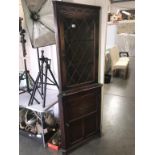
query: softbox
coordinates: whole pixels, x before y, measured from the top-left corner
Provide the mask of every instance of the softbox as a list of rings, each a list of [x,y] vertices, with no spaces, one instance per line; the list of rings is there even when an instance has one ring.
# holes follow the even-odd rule
[[[33,48],[43,47],[46,46],[50,45],[55,44],[55,33],[54,22],[53,7],[52,0],[21,0],[24,14],[25,20],[30,38],[31,43]]]

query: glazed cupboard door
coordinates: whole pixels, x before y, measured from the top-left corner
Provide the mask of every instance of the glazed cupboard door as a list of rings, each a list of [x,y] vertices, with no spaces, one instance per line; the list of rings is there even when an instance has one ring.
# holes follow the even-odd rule
[[[59,52],[60,68],[60,79],[62,91],[63,91],[83,86],[94,83],[97,83],[98,79],[98,48],[99,14],[99,7],[69,3],[54,2],[55,13],[57,29],[57,39]]]

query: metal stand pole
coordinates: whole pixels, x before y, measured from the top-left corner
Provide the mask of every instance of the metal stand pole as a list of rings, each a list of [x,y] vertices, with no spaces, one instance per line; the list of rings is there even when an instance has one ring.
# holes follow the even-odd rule
[[[45,60],[46,65],[45,70],[46,68],[45,73],[45,79],[44,90],[44,94],[43,107],[45,107],[46,99],[46,95],[47,81],[47,76],[48,66],[47,68],[48,62],[47,61],[49,60]]]
[[[38,68],[40,71],[40,67],[39,54],[39,48],[37,48],[37,52],[38,64]]]
[[[58,89],[59,89],[58,83],[57,82],[51,70],[51,69],[49,65],[49,70],[52,77],[54,81],[54,82]]]
[[[43,96],[43,73],[44,75],[43,70],[42,68],[41,73],[41,78],[40,76],[41,82],[41,92]],[[43,67],[44,60],[43,62],[44,56],[42,51],[41,59],[42,58],[41,64]]]
[[[19,86],[21,81],[22,80],[24,75],[25,75],[26,79],[26,90],[19,89],[23,91],[19,94],[27,92],[31,95],[31,93],[32,89],[30,85],[32,84],[33,86],[34,82],[34,81],[31,75],[30,74],[28,69],[27,68],[26,58],[25,58],[27,54],[26,51],[25,43],[26,45],[25,35],[26,31],[22,28],[22,20],[23,20],[20,16],[19,21],[19,25],[20,37],[21,35],[20,41],[22,45],[23,54],[24,60],[24,69],[25,69],[23,73],[19,78]],[[39,101],[35,98],[34,99],[39,105]],[[40,93],[39,89],[37,89],[39,93],[40,95]]]

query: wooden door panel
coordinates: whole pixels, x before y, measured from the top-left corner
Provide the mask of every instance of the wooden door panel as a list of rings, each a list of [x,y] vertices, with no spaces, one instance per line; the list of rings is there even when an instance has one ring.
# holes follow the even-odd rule
[[[79,120],[71,123],[69,123],[68,132],[69,138],[68,136],[69,141],[69,145],[73,145],[73,144],[77,143],[83,139],[83,127],[82,120]]]
[[[93,134],[97,132],[97,113],[93,114],[89,116],[84,119],[84,125],[85,137],[91,136]]]
[[[89,114],[90,113],[95,112],[97,111],[96,94],[97,93],[91,93],[89,94],[84,94],[83,96],[79,97],[75,95],[67,101],[67,104],[66,104],[68,108],[67,109],[67,113],[68,121],[71,121],[77,118],[82,117]]]

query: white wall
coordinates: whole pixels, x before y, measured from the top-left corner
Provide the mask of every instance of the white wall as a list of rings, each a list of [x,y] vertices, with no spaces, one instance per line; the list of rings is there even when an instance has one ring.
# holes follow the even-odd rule
[[[109,0],[96,0],[96,5],[101,6],[100,17],[100,30],[99,49],[100,49],[99,52],[99,82],[103,84],[104,82],[104,55],[106,47],[106,39],[107,23],[107,14],[109,7]]]
[[[131,9],[135,8],[135,1],[130,1],[128,2],[124,2],[112,3],[110,7],[110,12],[112,13],[116,13],[119,8],[120,10],[123,9]]]
[[[106,39],[107,23],[107,15],[109,7],[109,0],[96,0],[96,5],[97,5],[101,6],[100,19],[100,49],[99,53],[100,51],[99,58],[99,82],[103,84],[104,82],[104,65],[105,59],[104,55],[106,47]],[[103,129],[103,111],[104,107],[103,92],[104,87],[102,87],[101,98],[101,130],[102,134],[104,132]]]
[[[117,25],[115,24],[108,24],[107,27],[107,34],[106,45],[106,49],[112,48],[113,47],[116,45],[116,39],[117,29]]]

